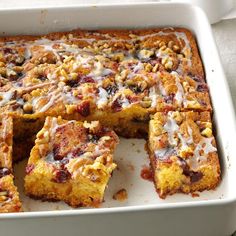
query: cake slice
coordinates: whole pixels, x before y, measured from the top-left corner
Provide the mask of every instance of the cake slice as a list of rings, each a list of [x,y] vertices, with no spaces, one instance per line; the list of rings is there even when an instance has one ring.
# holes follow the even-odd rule
[[[18,194],[16,186],[14,185],[12,171],[12,154],[13,132],[13,124],[12,119],[10,116],[6,115],[0,115],[0,212],[4,213],[21,211],[21,203],[19,199],[19,194]]]
[[[220,166],[217,151],[215,139],[212,134],[212,125],[209,112],[185,112],[172,111],[165,113],[157,112],[150,121],[148,146],[151,164],[153,170],[155,186],[158,193],[161,198],[164,198],[169,195],[179,192],[187,193],[213,189],[217,186],[220,180]]]
[[[35,198],[51,200],[62,200],[73,207],[84,206],[98,206],[103,200],[104,196],[104,192],[113,171],[117,166],[113,161],[113,153],[115,148],[118,143],[118,136],[111,130],[100,125],[99,121],[85,122],[81,122],[72,120],[68,121],[61,118],[47,117],[43,128],[37,135],[35,145],[31,151],[30,157],[26,168],[25,187],[26,194]]]
[[[0,115],[0,168],[4,168],[9,170],[10,173],[12,170],[12,154],[13,136],[13,122],[11,117],[7,115]]]
[[[17,212],[21,211],[21,203],[19,198],[19,194],[15,185],[14,184],[13,179],[13,175],[8,173],[7,169],[5,168],[4,168],[0,170],[0,212],[2,213]]]

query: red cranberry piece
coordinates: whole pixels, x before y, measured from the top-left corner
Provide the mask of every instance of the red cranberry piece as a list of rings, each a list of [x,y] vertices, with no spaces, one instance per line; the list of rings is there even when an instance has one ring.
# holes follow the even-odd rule
[[[58,146],[54,146],[53,149],[53,154],[54,160],[62,160],[64,156],[63,157],[60,153],[60,147]]]
[[[94,79],[93,79],[90,77],[84,77],[83,78],[82,77],[80,81],[81,85],[83,83],[95,83]]]
[[[190,179],[191,183],[194,183],[202,179],[203,175],[202,172],[197,172],[191,171],[190,174]]]
[[[3,50],[4,54],[9,54],[13,53],[13,50],[10,48],[4,48]]]
[[[28,164],[26,167],[25,172],[26,170],[26,174],[30,174],[35,167],[34,164]]]
[[[54,179],[52,180],[55,182],[60,183],[64,183],[69,179],[71,175],[70,174],[67,170],[63,170],[64,169],[60,170],[56,170]]]
[[[82,116],[87,117],[89,114],[90,116],[90,102],[88,101],[84,101],[83,103],[77,106],[77,110]]]
[[[118,98],[114,101],[113,102],[111,106],[112,110],[116,112],[118,112],[122,110],[122,104],[119,98]]]
[[[83,147],[83,146],[80,148],[76,148],[76,149],[72,151],[72,155],[73,159],[75,157],[82,156],[80,155],[84,154],[84,152],[85,151],[81,150],[86,148],[86,146]]]
[[[5,168],[0,168],[0,178],[4,176],[9,175],[11,172],[9,169],[4,167]]]
[[[168,103],[173,103],[173,100],[175,96],[176,95],[172,93],[164,97],[164,102],[170,104]]]
[[[208,88],[207,84],[203,83],[201,85],[200,83],[197,87],[197,91],[200,92],[208,92]]]
[[[144,166],[142,169],[140,174],[143,179],[146,180],[153,182],[151,181],[153,181],[153,172],[151,168],[149,167]]]
[[[195,81],[198,82],[203,82],[204,80],[205,79],[201,76],[198,76],[194,75],[194,76],[191,74],[188,75]]]
[[[185,160],[179,157],[179,160],[181,164],[181,166],[183,170],[183,174],[189,177],[190,177],[191,184],[192,183],[194,183],[200,180],[203,176],[204,175],[200,172],[197,172],[191,171],[189,166]]]

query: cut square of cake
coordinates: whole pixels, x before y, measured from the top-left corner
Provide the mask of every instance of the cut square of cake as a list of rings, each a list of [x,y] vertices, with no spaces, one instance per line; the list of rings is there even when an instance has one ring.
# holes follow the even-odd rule
[[[21,211],[21,203],[19,199],[19,194],[18,194],[16,186],[14,185],[12,171],[12,155],[13,133],[13,122],[11,117],[5,114],[6,115],[0,115],[0,212],[4,213]]]
[[[10,173],[12,170],[12,156],[13,136],[13,121],[11,117],[9,115],[5,114],[4,115],[0,115],[0,168],[4,168],[9,170]]]
[[[209,112],[185,112],[172,111],[165,113],[157,112],[150,121],[148,147],[155,185],[160,197],[164,198],[168,195],[178,192],[191,193],[196,191],[200,191],[214,189],[218,184],[220,180],[220,166],[217,151],[215,139],[212,133],[212,124]]]
[[[98,206],[103,200],[104,196],[104,192],[113,171],[117,166],[113,161],[113,153],[115,148],[118,143],[118,136],[111,130],[102,126],[98,121],[86,122],[75,121],[75,120],[68,121],[61,118],[47,117],[43,128],[38,134],[26,168],[25,187],[26,194],[35,198],[53,200],[62,200],[74,207],[83,206]]]
[[[18,212],[22,210],[21,207],[22,204],[21,203],[19,198],[19,194],[17,190],[17,188],[14,184],[13,179],[14,178],[12,174],[9,174],[8,169],[4,168],[3,167],[0,171],[0,211],[1,213]]]

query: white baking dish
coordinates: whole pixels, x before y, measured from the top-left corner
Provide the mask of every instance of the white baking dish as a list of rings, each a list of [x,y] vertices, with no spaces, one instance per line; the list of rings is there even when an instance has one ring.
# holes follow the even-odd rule
[[[24,198],[24,205],[26,210],[31,210],[31,212],[0,214],[0,235],[7,235],[74,235],[193,235],[219,236],[232,234],[236,227],[236,188],[234,184],[236,177],[236,150],[233,145],[236,138],[235,116],[227,84],[207,18],[201,10],[195,7],[185,4],[151,3],[147,4],[100,6],[87,6],[79,7],[15,10],[0,10],[0,27],[1,35],[32,34],[41,34],[54,31],[63,31],[78,28],[94,29],[99,28],[140,28],[164,26],[181,26],[189,28],[195,33],[203,62],[214,108],[214,122],[218,147],[222,166],[222,182],[216,190],[202,193],[196,198],[180,194],[170,197],[165,200],[160,200],[157,196],[151,183],[143,181],[139,176],[142,165],[148,163],[143,147],[145,141],[139,140],[122,140],[115,159],[126,169],[123,173],[115,173],[109,188],[106,194],[105,202],[100,209],[77,209],[73,210],[61,203],[41,203]],[[128,200],[123,203],[114,202],[110,197],[115,188],[124,187],[128,190],[129,196]],[[19,179],[22,162],[17,168],[17,183],[21,184]]]

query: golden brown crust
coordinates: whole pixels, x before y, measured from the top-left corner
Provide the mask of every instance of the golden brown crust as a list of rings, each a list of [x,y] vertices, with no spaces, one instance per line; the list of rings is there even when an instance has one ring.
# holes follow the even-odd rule
[[[149,133],[149,140],[148,144],[151,163],[153,170],[156,188],[160,197],[164,198],[168,195],[178,192],[182,192],[187,193],[197,191],[202,191],[208,189],[213,189],[219,184],[220,178],[220,167],[215,140],[212,134],[212,125],[210,115],[208,112],[176,112],[160,113],[156,113],[150,122]]]
[[[13,123],[12,119],[9,115],[5,114],[7,115],[0,115],[0,168],[8,168],[11,172],[12,170],[12,152],[13,134]]]
[[[21,203],[19,199],[19,195],[15,186],[13,182],[13,177],[10,173],[10,175],[7,175],[0,178],[0,211],[1,213],[18,212],[22,210],[21,207]]]

